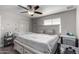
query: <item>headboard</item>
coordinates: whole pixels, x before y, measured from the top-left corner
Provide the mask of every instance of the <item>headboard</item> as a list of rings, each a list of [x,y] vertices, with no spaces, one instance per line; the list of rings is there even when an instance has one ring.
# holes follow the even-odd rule
[[[53,35],[57,34],[55,30],[56,29],[51,29],[53,30],[43,30],[43,33],[46,34]]]
[[[59,34],[59,25],[53,25],[49,26],[38,26],[37,31],[36,29],[37,33],[39,33],[50,34],[50,35]]]

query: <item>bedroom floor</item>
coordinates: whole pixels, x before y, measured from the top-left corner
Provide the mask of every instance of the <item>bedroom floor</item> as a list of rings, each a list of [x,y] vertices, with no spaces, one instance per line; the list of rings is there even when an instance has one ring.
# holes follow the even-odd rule
[[[3,48],[5,47],[1,48],[0,49],[0,54],[20,54],[18,52],[13,49],[13,46],[9,46],[7,47]]]
[[[20,54],[18,52],[13,49],[13,46],[10,46],[6,47],[0,48],[0,54]],[[62,50],[63,49],[67,47],[67,45],[63,45],[65,44],[61,45]],[[77,48],[73,48],[76,50],[77,54],[79,54],[79,48],[75,49]],[[62,52],[61,54],[63,54]]]

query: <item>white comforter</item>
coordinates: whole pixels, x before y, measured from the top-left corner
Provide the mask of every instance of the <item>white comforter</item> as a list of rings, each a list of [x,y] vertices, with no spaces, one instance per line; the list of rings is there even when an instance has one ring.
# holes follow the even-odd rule
[[[20,42],[29,46],[35,49],[44,53],[54,53],[56,49],[56,47],[58,40],[58,36],[56,35],[49,35],[43,34],[29,33],[23,34],[25,33],[21,34],[18,34],[16,40],[20,41]]]

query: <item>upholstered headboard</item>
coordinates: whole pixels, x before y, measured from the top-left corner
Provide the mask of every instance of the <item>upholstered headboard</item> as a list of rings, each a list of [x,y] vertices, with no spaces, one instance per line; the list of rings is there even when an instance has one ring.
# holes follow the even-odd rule
[[[52,25],[50,26],[39,26],[39,29],[38,27],[36,31],[38,32],[36,33],[41,33],[54,35],[55,34],[59,34],[59,25]]]
[[[53,35],[57,34],[55,30],[56,29],[51,29],[53,30],[43,30],[43,33],[46,34]]]

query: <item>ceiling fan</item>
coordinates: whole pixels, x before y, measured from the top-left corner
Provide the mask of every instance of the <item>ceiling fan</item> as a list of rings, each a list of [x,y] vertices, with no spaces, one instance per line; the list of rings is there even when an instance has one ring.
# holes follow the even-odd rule
[[[17,5],[20,7],[26,10],[27,11],[20,12],[23,13],[27,13],[32,16],[35,14],[40,14],[40,15],[44,13],[38,11],[36,10],[40,7],[38,5],[34,6],[35,5],[27,5],[27,7],[21,6],[23,5]]]

